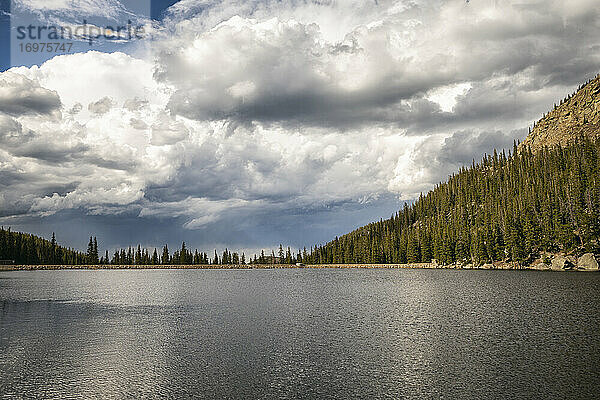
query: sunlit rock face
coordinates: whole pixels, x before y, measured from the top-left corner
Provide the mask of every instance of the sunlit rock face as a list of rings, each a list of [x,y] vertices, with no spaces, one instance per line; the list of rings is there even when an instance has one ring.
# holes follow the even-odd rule
[[[531,133],[521,145],[528,146],[535,152],[545,146],[559,145],[563,146],[581,136],[600,137],[600,75],[580,89],[579,91],[565,99],[543,118],[537,122]]]
[[[587,270],[592,270],[596,271],[599,269],[599,265],[594,255],[590,253],[587,253],[580,257],[578,261],[577,266],[578,269]]]

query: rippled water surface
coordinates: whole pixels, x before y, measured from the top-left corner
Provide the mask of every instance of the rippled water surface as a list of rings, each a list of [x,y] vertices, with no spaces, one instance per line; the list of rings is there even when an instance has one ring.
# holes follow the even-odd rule
[[[392,270],[140,270],[136,271],[49,271],[0,273],[0,394],[6,398],[447,398],[451,399],[522,398],[597,398],[600,388],[600,274],[508,271]]]

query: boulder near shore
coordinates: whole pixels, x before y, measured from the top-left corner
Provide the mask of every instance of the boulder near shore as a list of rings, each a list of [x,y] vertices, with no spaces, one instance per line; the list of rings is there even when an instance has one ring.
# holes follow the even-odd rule
[[[577,269],[581,270],[590,271],[598,271],[599,269],[599,264],[595,257],[592,253],[586,253],[579,258],[577,265]]]

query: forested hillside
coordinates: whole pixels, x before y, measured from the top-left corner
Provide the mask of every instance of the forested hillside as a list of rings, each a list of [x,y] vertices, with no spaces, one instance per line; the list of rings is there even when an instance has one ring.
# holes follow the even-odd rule
[[[88,261],[86,254],[57,245],[54,233],[51,240],[46,240],[34,235],[25,233],[13,232],[9,229],[0,228],[0,260],[8,261],[9,260],[17,264],[26,264],[30,265],[45,264],[56,264],[71,265],[84,264]]]
[[[408,263],[437,261],[446,265],[454,263],[479,265],[498,261],[531,262],[545,252],[600,253],[600,76],[596,76],[564,99],[537,122],[524,142],[507,154],[503,152],[484,157],[479,164],[464,168],[410,206],[406,206],[391,218],[370,224],[321,246],[313,248],[306,262],[319,264],[338,263]]]
[[[541,252],[574,251],[599,253],[600,221],[600,141],[581,136],[566,147],[542,148],[534,154],[528,147],[518,152],[516,145],[511,153],[495,153],[486,157],[477,165],[462,169],[428,194],[419,198],[412,206],[407,206],[390,219],[370,224],[313,250],[308,262],[315,263],[399,263],[428,262],[435,259],[444,264],[459,263],[483,264],[498,261],[528,262],[540,256]]]

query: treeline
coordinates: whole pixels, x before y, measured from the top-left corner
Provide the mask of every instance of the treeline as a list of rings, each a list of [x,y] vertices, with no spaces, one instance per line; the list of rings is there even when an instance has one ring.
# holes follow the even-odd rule
[[[42,264],[49,265],[79,265],[86,264],[88,260],[88,256],[84,253],[57,245],[54,232],[50,241],[27,233],[14,232],[1,226],[0,231],[0,260],[11,261],[17,264],[34,265]]]
[[[262,250],[260,255],[255,255],[247,259],[244,252],[231,252],[226,248],[220,255],[216,249],[211,257],[205,252],[193,251],[189,250],[183,241],[182,246],[171,254],[167,244],[159,251],[156,247],[151,251],[138,245],[137,248],[131,247],[124,249],[116,250],[111,258],[107,250],[104,256],[98,259],[96,238],[91,238],[88,247],[88,259],[99,261],[90,263],[121,265],[234,265],[257,264],[295,264],[309,258],[306,248],[302,251],[300,250],[296,253],[292,253],[289,246],[285,252],[280,244],[277,256],[272,249],[269,256]]]
[[[100,258],[100,264],[127,265],[198,265],[221,264],[225,265],[242,264],[246,264],[246,258],[245,254],[240,255],[236,252],[232,253],[226,248],[220,257],[216,250],[213,257],[209,257],[207,253],[196,250],[192,251],[187,248],[185,242],[183,242],[181,248],[175,251],[171,254],[169,250],[168,245],[164,245],[160,252],[155,247],[150,255],[149,249],[142,248],[139,244],[136,248],[131,247],[124,249],[116,250],[110,259],[108,250],[104,257]]]
[[[298,249],[297,253],[293,252],[289,246],[286,251],[280,243],[279,248],[277,255],[272,250],[270,255],[266,255],[263,250],[260,255],[261,256],[254,255],[253,259],[250,260],[250,264],[292,264],[303,263],[308,261],[309,257],[306,247],[302,250]]]
[[[433,258],[444,264],[451,264],[456,262],[480,264],[501,261],[529,262],[539,257],[542,252],[573,251],[600,252],[600,140],[594,141],[588,138],[580,138],[567,147],[545,148],[534,154],[527,147],[518,152],[516,142],[512,152],[485,156],[479,164],[462,169],[425,196],[421,196],[413,205],[405,207],[389,219],[370,224],[321,246],[313,247],[306,262],[313,264],[342,263],[397,263],[430,262]]]
[[[107,250],[102,256],[99,255],[98,242],[95,236],[90,237],[86,253],[58,246],[54,232],[50,241],[28,233],[13,232],[8,228],[0,227],[0,261],[24,265],[227,265],[296,263],[307,257],[307,252],[304,248],[304,257],[299,250],[297,255],[292,255],[290,248],[285,253],[282,246],[279,247],[279,256],[275,256],[275,252],[271,250],[271,255],[265,255],[264,251],[247,260],[245,253],[232,252],[226,249],[220,254],[215,249],[213,257],[209,257],[208,253],[188,250],[184,241],[180,248],[171,253],[167,245],[164,245],[160,251],[156,248],[149,250],[140,246],[116,250],[111,256]]]

